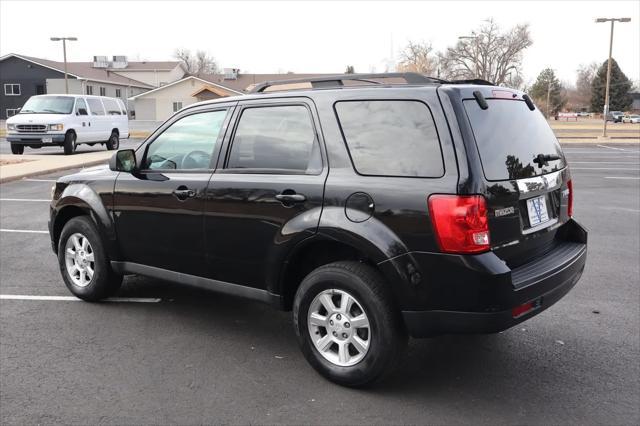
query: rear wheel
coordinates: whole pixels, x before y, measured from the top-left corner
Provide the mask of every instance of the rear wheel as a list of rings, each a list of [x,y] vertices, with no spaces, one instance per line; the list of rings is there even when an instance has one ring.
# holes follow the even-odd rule
[[[119,147],[119,137],[117,133],[113,131],[109,139],[106,143],[107,149],[110,150],[117,150]]]
[[[122,282],[122,276],[115,274],[111,268],[100,237],[95,226],[89,217],[85,216],[71,218],[63,228],[58,245],[58,261],[60,270],[67,288],[76,296],[87,301],[99,301],[116,293]]]
[[[11,146],[11,150],[12,154],[17,155],[22,155],[24,151],[24,145],[18,144],[13,144],[12,142]]]
[[[307,360],[320,374],[339,384],[349,386],[362,386],[379,379],[392,370],[406,349],[407,336],[400,319],[398,311],[394,308],[391,295],[380,274],[373,268],[363,263],[350,262],[337,262],[317,268],[304,279],[296,294],[293,308],[295,329],[301,349]]]
[[[73,154],[76,149],[76,136],[74,132],[69,132],[65,135],[64,146],[63,144],[64,149],[64,153],[65,155],[69,155]]]

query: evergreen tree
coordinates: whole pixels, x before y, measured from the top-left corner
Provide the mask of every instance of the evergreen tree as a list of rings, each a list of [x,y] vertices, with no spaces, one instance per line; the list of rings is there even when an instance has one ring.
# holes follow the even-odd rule
[[[616,61],[612,58],[611,74],[610,81],[609,111],[626,111],[632,106],[632,100],[630,94],[632,83],[619,67]],[[593,112],[603,112],[604,107],[608,61],[605,61],[599,68],[595,77],[592,82],[591,103],[591,108]]]
[[[535,83],[531,87],[529,91],[530,96],[536,99],[538,104],[548,117],[556,114],[563,108],[567,101],[567,100],[564,94],[564,89],[562,85],[551,68],[546,68],[538,76]],[[547,105],[547,95],[549,100],[549,105]]]

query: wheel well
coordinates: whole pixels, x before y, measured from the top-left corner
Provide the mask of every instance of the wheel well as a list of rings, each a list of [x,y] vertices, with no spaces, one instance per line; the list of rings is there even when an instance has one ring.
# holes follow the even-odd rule
[[[119,136],[119,130],[118,128],[114,128],[111,133],[113,134],[114,133]]]
[[[331,241],[321,241],[313,244],[298,251],[294,255],[288,262],[281,279],[281,286],[283,299],[283,308],[286,310],[291,310],[296,292],[301,282],[310,272],[319,267],[337,261],[353,260],[366,263],[377,269],[375,262],[371,261],[366,255],[353,247],[343,243]]]
[[[76,133],[74,129],[70,129],[68,130],[67,130],[66,134],[71,133],[75,135]]]
[[[67,206],[60,211],[56,216],[55,221],[53,227],[53,240],[55,244],[56,252],[57,250],[59,240],[62,230],[67,222],[73,218],[78,216],[89,215],[86,211],[79,207],[75,206]]]

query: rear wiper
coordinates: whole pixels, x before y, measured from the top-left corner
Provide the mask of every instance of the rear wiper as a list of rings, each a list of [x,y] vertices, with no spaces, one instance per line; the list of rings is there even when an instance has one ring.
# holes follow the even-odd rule
[[[535,156],[533,162],[538,164],[538,167],[541,168],[544,166],[548,166],[548,162],[551,161],[561,160],[561,157],[555,154],[537,154],[539,155]]]

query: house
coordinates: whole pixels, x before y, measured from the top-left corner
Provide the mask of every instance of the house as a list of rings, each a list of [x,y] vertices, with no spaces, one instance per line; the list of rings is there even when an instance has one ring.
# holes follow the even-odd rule
[[[189,76],[182,79],[143,93],[134,96],[129,99],[134,105],[136,120],[164,121],[175,112],[187,106],[200,101],[205,100],[242,94],[241,92],[213,82],[194,76]]]
[[[630,110],[636,113],[640,112],[640,92],[631,92],[630,95],[632,99],[632,104]]]
[[[122,98],[126,103],[128,98],[139,94],[184,77],[184,70],[180,62],[153,62],[149,61],[139,62],[128,62],[125,56],[114,56],[110,62],[106,57],[96,56],[92,62],[67,62],[67,70],[69,94],[90,94]],[[0,118],[7,118],[16,113],[30,96],[40,94],[65,94],[64,63],[45,59],[15,54],[8,54],[0,58]],[[133,109],[133,104],[128,104],[129,110]]]
[[[200,74],[187,76],[180,80],[132,97],[128,100],[134,103],[136,114],[136,119],[141,120],[164,121],[175,112],[191,104],[201,101],[223,97],[244,94],[259,82],[323,76],[323,74],[241,74],[238,69],[226,68],[222,74]]]

